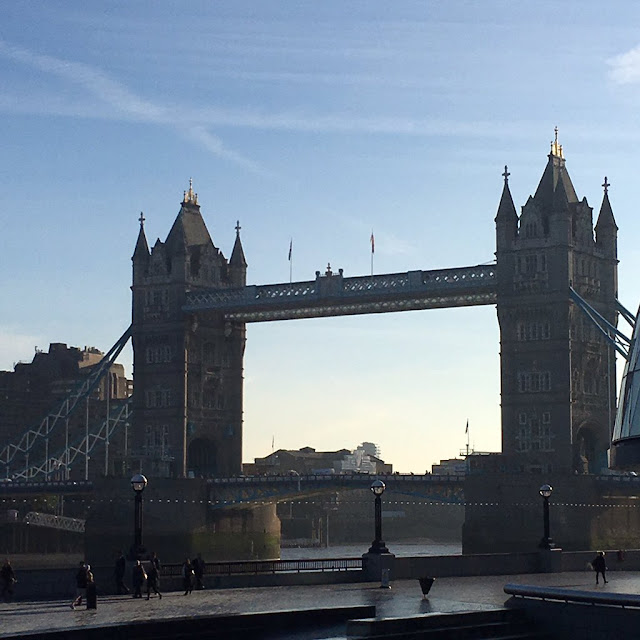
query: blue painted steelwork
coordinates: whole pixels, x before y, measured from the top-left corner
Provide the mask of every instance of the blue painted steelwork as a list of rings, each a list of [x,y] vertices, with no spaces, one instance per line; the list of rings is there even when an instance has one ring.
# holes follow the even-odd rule
[[[363,314],[438,308],[495,304],[497,300],[497,279],[496,264],[468,267],[344,278],[341,269],[336,275],[329,267],[324,275],[316,271],[316,279],[311,281],[266,285],[254,285],[236,289],[189,292],[183,311],[188,312],[216,311],[223,313],[226,319],[244,322],[255,322],[304,318]]]
[[[447,475],[443,476],[431,475],[395,474],[383,475],[355,474],[337,474],[317,475],[296,475],[279,476],[255,476],[209,479],[210,491],[210,505],[214,510],[252,502],[261,503],[313,496],[331,491],[341,491],[351,489],[369,489],[373,477],[384,481],[388,491],[448,504],[464,504],[464,477]]]

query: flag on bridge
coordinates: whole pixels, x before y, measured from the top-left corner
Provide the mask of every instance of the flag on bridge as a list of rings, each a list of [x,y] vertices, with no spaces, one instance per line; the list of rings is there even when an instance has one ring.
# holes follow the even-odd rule
[[[375,253],[375,240],[373,230],[372,230],[370,238],[371,248],[371,252],[372,254]]]
[[[291,237],[290,244],[288,254],[288,260],[291,261],[292,257],[292,239]]]
[[[467,419],[465,431],[465,434],[468,434],[469,432],[469,423],[468,419]]]

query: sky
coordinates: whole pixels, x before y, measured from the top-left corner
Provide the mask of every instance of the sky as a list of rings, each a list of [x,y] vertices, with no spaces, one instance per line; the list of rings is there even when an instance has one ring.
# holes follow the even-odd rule
[[[250,284],[288,282],[290,241],[293,280],[310,280],[329,263],[347,276],[367,275],[371,268],[370,233],[375,234],[375,274],[477,265],[495,260],[495,218],[506,164],[517,209],[534,193],[545,166],[556,125],[575,189],[598,213],[605,175],[619,231],[619,300],[635,311],[639,299],[640,241],[638,157],[640,138],[640,3],[602,2],[486,1],[216,1],[31,2],[0,3],[0,291],[0,369],[9,370],[53,341],[108,350],[130,323],[131,259],[143,210],[148,240],[165,239],[191,178],[214,243],[229,258],[239,219]],[[500,451],[499,333],[494,306],[250,324],[245,359],[244,462],[282,448],[353,449],[363,441],[375,442],[396,471],[423,473],[439,460],[454,457],[467,445],[465,426],[468,419],[470,445],[480,451]],[[130,372],[132,355],[128,349],[121,359]]]

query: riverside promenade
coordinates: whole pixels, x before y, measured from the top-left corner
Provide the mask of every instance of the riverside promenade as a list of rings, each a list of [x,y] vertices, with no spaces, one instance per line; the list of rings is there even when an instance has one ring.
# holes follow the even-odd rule
[[[130,596],[105,596],[99,598],[97,610],[85,610],[83,606],[71,611],[68,600],[0,603],[0,638],[8,638],[54,631],[86,629],[148,622],[155,623],[183,618],[237,615],[261,612],[270,612],[356,606],[374,606],[376,619],[440,612],[446,613],[500,609],[509,597],[503,592],[504,584],[513,583],[608,593],[640,594],[640,571],[612,571],[608,574],[609,584],[596,587],[594,572],[585,570],[581,572],[546,573],[521,575],[441,578],[436,581],[427,599],[423,597],[417,579],[392,581],[390,589],[381,588],[379,584],[370,582],[362,583],[226,589],[206,589],[184,596],[182,592],[167,592],[162,599],[134,599]],[[307,640],[325,638],[345,638],[346,623],[323,624],[320,619],[297,629],[269,633],[265,630],[259,637],[286,640]]]

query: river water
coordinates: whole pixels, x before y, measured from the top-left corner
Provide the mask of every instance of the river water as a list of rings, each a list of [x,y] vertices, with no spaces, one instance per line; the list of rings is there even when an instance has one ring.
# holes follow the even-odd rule
[[[350,558],[359,557],[368,551],[369,544],[365,543],[346,544],[334,545],[327,547],[286,547],[281,549],[281,560],[336,558]],[[423,541],[401,542],[386,542],[390,552],[400,557],[430,556],[439,555],[458,555],[462,554],[461,543],[453,542],[436,542],[429,540]]]

